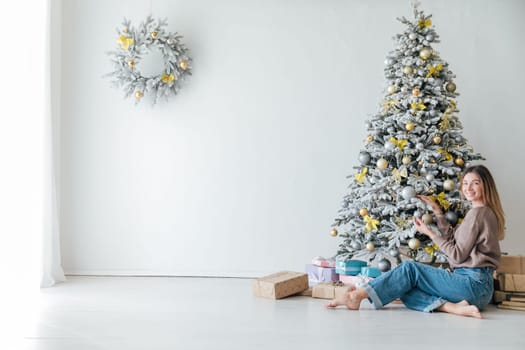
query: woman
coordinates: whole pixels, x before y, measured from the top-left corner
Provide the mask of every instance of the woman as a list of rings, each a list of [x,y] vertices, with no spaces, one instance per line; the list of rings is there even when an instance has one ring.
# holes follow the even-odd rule
[[[361,301],[367,297],[377,310],[398,298],[409,308],[426,312],[439,311],[466,316],[481,318],[480,309],[490,302],[493,292],[493,270],[499,266],[500,252],[499,240],[504,239],[505,218],[495,183],[488,169],[481,165],[467,167],[463,174],[460,189],[464,197],[473,204],[461,224],[453,228],[448,224],[440,207],[428,196],[418,196],[422,201],[431,206],[437,220],[441,235],[431,229],[418,218],[414,218],[414,224],[419,232],[431,238],[448,257],[453,272],[412,261],[405,261],[394,269],[369,282],[364,288],[353,288],[346,293],[343,299],[330,302],[327,306],[331,308],[344,305],[353,310],[359,309]]]

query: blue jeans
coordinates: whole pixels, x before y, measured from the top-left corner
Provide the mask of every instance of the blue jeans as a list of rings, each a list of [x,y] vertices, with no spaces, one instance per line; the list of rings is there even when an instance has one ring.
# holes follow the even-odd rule
[[[380,308],[396,299],[400,298],[408,308],[426,312],[430,312],[438,308],[447,302],[455,303],[465,300],[470,304],[482,308],[490,302],[493,294],[493,284],[492,267],[474,268],[457,268],[453,272],[412,261],[406,261],[393,269],[372,280],[364,287],[368,294],[369,299],[376,309]]]

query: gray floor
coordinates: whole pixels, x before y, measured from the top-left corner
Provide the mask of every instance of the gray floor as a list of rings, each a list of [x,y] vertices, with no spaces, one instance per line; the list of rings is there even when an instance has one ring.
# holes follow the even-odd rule
[[[525,312],[497,309],[491,306],[483,312],[483,320],[462,317],[441,313],[429,314],[407,310],[401,305],[393,305],[382,310],[373,310],[366,300],[359,311],[350,311],[343,308],[332,310],[324,308],[325,301],[308,297],[293,297],[277,301],[252,297],[250,279],[213,278],[119,277],[70,277],[67,282],[41,291],[38,306],[34,308],[32,317],[25,319],[17,342],[1,349],[75,350],[92,349],[116,349],[120,350],[151,349],[263,349],[267,350],[290,349],[372,349],[405,350],[409,348],[426,350],[437,349],[525,349],[524,327],[525,323]]]

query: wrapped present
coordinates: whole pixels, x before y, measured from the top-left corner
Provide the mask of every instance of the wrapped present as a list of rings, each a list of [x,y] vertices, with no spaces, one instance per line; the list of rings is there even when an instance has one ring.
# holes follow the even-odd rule
[[[317,266],[326,267],[335,267],[335,260],[332,258],[327,259],[321,256],[318,256],[312,259],[312,264]]]
[[[361,270],[360,275],[373,278],[377,277],[381,275],[381,271],[377,268],[373,267],[362,267]]]
[[[285,271],[284,271],[256,279],[253,283],[253,292],[255,296],[273,299],[279,299],[308,290],[308,275],[304,273]]]
[[[354,275],[356,276],[350,275],[341,275],[340,273],[339,278],[340,282],[341,282],[347,285],[352,285],[358,287],[360,287],[365,285],[373,278],[365,276],[361,275]]]
[[[312,297],[316,298],[327,299],[341,298],[344,294],[346,292],[349,290],[350,286],[344,284],[340,282],[333,282],[331,283],[320,283],[312,287]]]
[[[359,260],[355,260],[337,259],[336,262],[336,271],[338,274],[347,275],[358,275],[361,271],[361,267],[366,267],[367,263],[363,261]]]
[[[500,263],[496,271],[497,273],[520,274],[525,274],[525,256],[508,256],[502,255],[500,258]]]
[[[323,282],[335,282],[339,281],[339,275],[335,271],[335,267],[322,267],[311,264],[307,264],[305,268],[306,272],[308,275],[308,281],[310,286]]]

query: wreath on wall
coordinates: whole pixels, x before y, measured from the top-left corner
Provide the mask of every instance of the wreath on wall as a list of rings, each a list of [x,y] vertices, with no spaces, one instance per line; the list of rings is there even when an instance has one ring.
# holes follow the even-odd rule
[[[171,33],[165,30],[167,19],[154,20],[150,15],[138,27],[134,28],[129,20],[124,19],[121,27],[117,28],[118,36],[117,43],[119,47],[118,50],[109,52],[115,70],[106,75],[113,78],[112,82],[115,87],[124,89],[126,98],[133,96],[137,104],[146,95],[151,95],[153,104],[157,103],[158,99],[163,97],[167,99],[172,95],[176,95],[180,89],[182,82],[187,76],[191,75],[192,61],[188,54],[188,50],[181,42],[182,36],[176,33]],[[152,49],[158,49],[161,55],[164,66],[157,75],[145,76],[140,72],[140,66],[144,57],[150,53]]]

